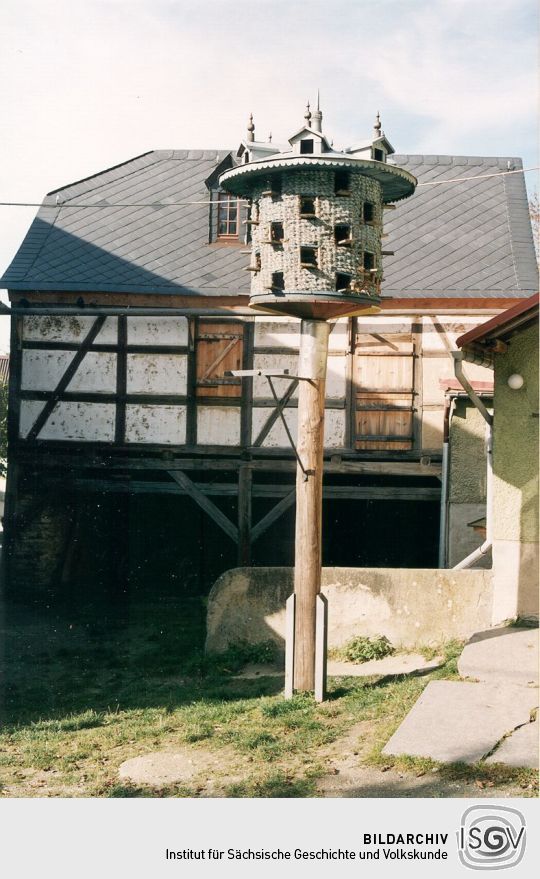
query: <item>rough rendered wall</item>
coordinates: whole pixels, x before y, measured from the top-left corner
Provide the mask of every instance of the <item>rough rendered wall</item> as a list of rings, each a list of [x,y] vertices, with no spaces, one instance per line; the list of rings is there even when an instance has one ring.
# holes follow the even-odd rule
[[[486,478],[485,421],[475,407],[467,400],[461,398],[456,401],[450,429],[449,492],[448,527],[448,566],[452,567],[483,543],[483,536],[475,531],[467,524],[486,515]],[[475,567],[491,568],[491,554],[487,554]]]
[[[455,572],[447,570],[416,569],[322,568],[323,592],[328,599],[329,621],[329,647],[338,647],[355,635],[386,635],[393,644],[407,646],[435,644],[454,638],[467,638],[476,631],[488,628],[491,616],[491,572],[480,570]],[[285,602],[293,590],[293,568],[238,568],[226,572],[214,584],[208,599],[206,650],[217,653],[242,640],[256,644],[271,639],[283,649],[285,626]]]
[[[261,196],[269,185],[263,183],[252,195],[259,205],[258,226],[253,227],[252,253],[259,253],[261,258],[261,272],[253,273],[251,289],[252,294],[266,293],[272,282],[272,272],[284,272],[285,290],[335,290],[335,272],[344,272],[356,277],[363,264],[363,251],[374,253],[377,269],[381,267],[382,190],[378,182],[351,171],[351,195],[338,197],[334,192],[334,172],[325,170],[302,170],[297,172],[289,171],[283,174],[283,194],[279,197]],[[303,269],[300,264],[300,245],[317,246],[319,254],[319,269]],[[334,224],[347,224],[351,226],[352,245],[345,247],[336,247],[334,239]],[[311,219],[300,218],[299,195],[316,196],[316,217]],[[285,247],[269,244],[271,222],[282,222],[284,226]],[[374,204],[374,221],[370,224],[362,222],[362,208],[364,200]]]
[[[519,332],[510,340],[508,353],[495,356],[494,484],[494,548],[495,592],[494,613],[499,620],[518,615],[538,614],[538,389],[538,328],[534,326]],[[524,377],[524,386],[518,390],[511,390],[506,381],[513,372]]]

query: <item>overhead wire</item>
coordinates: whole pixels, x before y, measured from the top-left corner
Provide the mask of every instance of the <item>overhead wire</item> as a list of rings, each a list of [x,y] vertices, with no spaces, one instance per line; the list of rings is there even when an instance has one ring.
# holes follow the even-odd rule
[[[79,208],[96,209],[119,208],[154,208],[158,209],[172,207],[178,207],[194,205],[220,205],[220,200],[193,200],[173,202],[122,203],[90,204],[70,203],[60,200],[55,203],[47,204],[39,202],[0,201],[0,207],[26,207],[61,208]],[[530,172],[540,170],[540,165],[531,168],[515,169],[487,174],[477,175],[441,180],[421,182],[417,184],[417,188],[428,186],[451,185],[466,183],[470,181]],[[237,199],[242,202],[246,199]]]

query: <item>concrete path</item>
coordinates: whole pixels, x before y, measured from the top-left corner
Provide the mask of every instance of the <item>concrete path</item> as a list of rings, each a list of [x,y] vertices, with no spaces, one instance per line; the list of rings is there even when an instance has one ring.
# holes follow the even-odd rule
[[[327,666],[327,673],[329,677],[346,677],[391,676],[420,673],[430,671],[439,667],[442,661],[441,656],[429,661],[419,654],[398,654],[378,660],[374,660],[359,664],[334,660],[329,660]],[[242,679],[253,679],[266,676],[276,677],[284,676],[284,667],[276,665],[264,665],[248,664],[242,670],[236,677]]]
[[[476,679],[481,681],[523,686],[538,686],[539,641],[538,629],[522,629],[514,627],[503,627],[475,634],[465,647],[458,661],[458,670],[462,678]]]
[[[458,670],[468,681],[432,681],[383,750],[383,754],[427,757],[440,762],[457,762],[472,763],[486,759],[487,763],[501,763],[515,767],[538,767],[538,723],[532,723],[538,703],[538,630],[507,627],[476,634],[466,646],[458,662]]]

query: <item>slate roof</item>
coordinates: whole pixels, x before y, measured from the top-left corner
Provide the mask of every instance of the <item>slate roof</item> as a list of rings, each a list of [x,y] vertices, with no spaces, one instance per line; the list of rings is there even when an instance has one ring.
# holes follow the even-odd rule
[[[243,270],[249,259],[242,246],[209,244],[209,192],[204,182],[229,153],[225,151],[153,151],[48,194],[0,285],[13,290],[95,292],[172,293],[199,296],[234,295],[249,292],[249,273]],[[538,290],[537,273],[523,175],[517,174],[461,184],[419,187],[414,195],[386,214],[384,249],[395,250],[395,256],[385,258],[384,295],[403,298],[444,297],[525,297]],[[422,182],[506,171],[508,162],[519,169],[520,159],[437,156],[395,156],[392,162],[412,172]],[[198,200],[204,203],[163,207],[159,205]],[[95,205],[95,209],[70,207],[81,203]],[[106,207],[120,202],[130,207]]]
[[[414,195],[396,205],[396,210],[385,217],[385,230],[389,237],[384,240],[384,249],[394,250],[396,256],[385,258],[383,295],[402,297],[470,297],[478,298],[527,296],[538,290],[538,273],[523,174],[512,174],[446,185],[420,186],[433,181],[492,174],[522,167],[521,159],[513,157],[475,157],[432,155],[394,155],[391,161],[411,171],[420,182]]]

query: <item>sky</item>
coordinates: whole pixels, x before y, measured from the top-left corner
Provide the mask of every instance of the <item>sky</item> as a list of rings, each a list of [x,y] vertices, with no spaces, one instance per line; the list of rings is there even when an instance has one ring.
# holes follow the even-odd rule
[[[283,142],[302,125],[307,98],[313,103],[320,88],[324,130],[338,148],[370,136],[376,111],[380,110],[384,131],[398,152],[522,157],[527,168],[539,165],[537,130],[538,21],[536,0],[248,0],[2,0],[0,7],[0,104],[2,111],[0,202],[40,201],[45,193],[153,149],[235,148],[244,136],[249,113],[253,112],[257,139]],[[0,274],[8,267],[37,209],[0,206]],[[0,318],[0,350],[8,350],[8,318]],[[526,175],[530,191],[538,185],[536,173]]]

